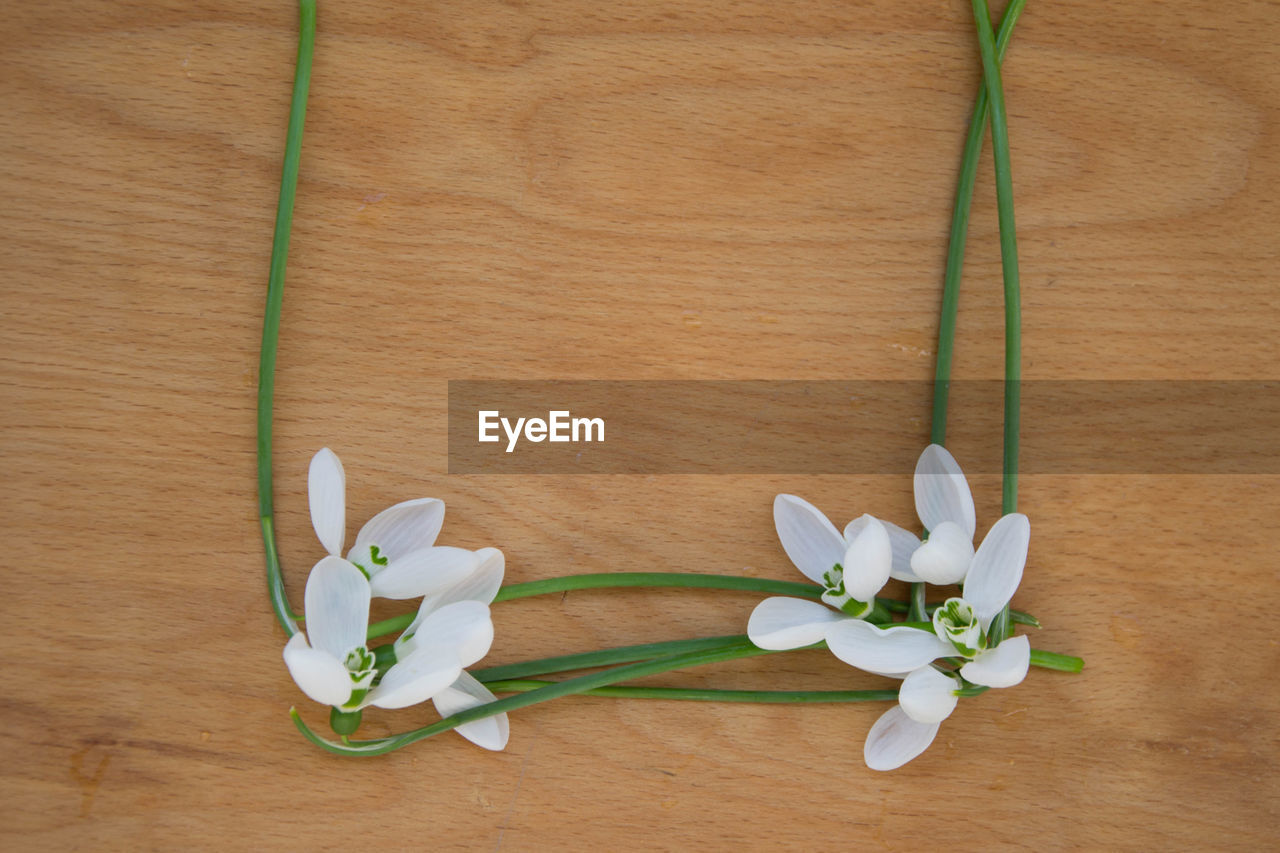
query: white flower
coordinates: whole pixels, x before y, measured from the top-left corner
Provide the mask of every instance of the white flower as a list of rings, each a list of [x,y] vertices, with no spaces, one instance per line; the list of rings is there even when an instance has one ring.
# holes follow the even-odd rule
[[[920,581],[938,585],[959,583],[964,580],[974,555],[973,541],[976,528],[976,519],[973,499],[965,477],[953,456],[941,445],[931,444],[923,451],[917,463],[913,479],[916,512],[929,537],[923,544],[912,533],[902,532],[913,541],[904,540],[903,547],[911,547],[907,570],[894,575],[899,579],[915,582]]]
[[[493,638],[488,609],[504,579],[505,558],[499,549],[483,548],[476,551],[433,545],[444,520],[444,502],[430,498],[406,501],[379,513],[361,528],[346,561],[339,558],[345,534],[345,475],[339,458],[326,447],[313,456],[307,481],[313,528],[331,556],[325,560],[344,563],[367,579],[361,642],[367,629],[368,595],[404,600],[424,595],[415,620],[395,643],[397,663],[388,670],[365,703],[395,708],[431,699],[443,717],[495,700],[495,695],[462,669],[484,656]],[[506,713],[460,725],[454,730],[483,748],[503,750],[510,734]],[[426,680],[443,652],[439,647],[441,632],[470,638],[458,651],[454,678],[441,689],[423,692],[434,683]],[[476,627],[482,610],[489,635],[480,650],[482,634]],[[290,645],[306,649],[306,639],[296,635]],[[404,705],[388,705],[387,701],[403,701]],[[312,622],[307,622],[308,633],[313,632]]]
[[[420,614],[412,627],[412,643],[397,651],[397,662],[388,669],[375,687],[374,656],[365,644],[371,595],[369,580],[350,562],[331,555],[318,562],[309,575],[304,597],[306,632],[293,635],[282,653],[293,679],[309,698],[349,712],[367,707],[402,708],[439,696],[457,685],[465,667],[481,659],[488,652],[494,636],[488,605],[471,599],[449,602]]]
[[[475,552],[482,558],[479,567],[464,581],[424,598],[415,619],[395,642],[397,661],[419,656],[424,643],[431,644],[431,632],[442,616],[463,605],[488,605],[497,594],[503,577],[503,553],[491,547]],[[494,694],[464,670],[448,688],[432,696],[433,703],[442,717],[447,717],[464,710],[496,700]],[[509,739],[509,723],[507,714],[503,713],[459,725],[454,731],[480,746],[495,751],[504,749]]]
[[[478,551],[433,545],[443,524],[445,505],[432,497],[399,503],[376,515],[361,528],[346,558],[369,578],[372,595],[392,599],[407,599],[444,592],[456,586],[488,585],[489,579],[475,579],[477,573],[493,570],[488,549]],[[329,448],[322,448],[311,460],[308,479],[309,504],[313,526],[322,544],[331,555],[340,557],[345,535],[345,475],[340,460]],[[501,556],[499,552],[498,583],[502,574]]]
[[[934,669],[930,664],[940,657],[961,657],[967,660],[958,674],[970,683],[996,688],[1012,687],[1024,679],[1030,663],[1030,646],[1026,636],[1013,637],[989,648],[991,622],[1011,599],[1022,578],[1029,546],[1030,526],[1026,516],[1015,513],[1004,516],[990,530],[974,556],[963,587],[963,597],[950,599],[935,611],[933,632],[905,626],[881,629],[863,622],[842,622],[826,630],[827,645],[838,658],[856,667],[879,674],[907,673],[899,693],[899,705],[884,714],[869,732],[863,755],[869,767],[880,770],[895,769],[923,752],[936,736],[940,722],[952,713],[960,685],[953,675]]]
[[[831,607],[812,601],[787,597],[771,597],[759,603],[749,618],[748,634],[753,643],[765,649],[794,649],[821,641],[832,624],[857,620],[871,613],[875,597],[898,567],[905,567],[917,539],[900,528],[866,514],[849,523],[842,535],[820,510],[797,496],[781,494],[774,499],[774,517],[779,539],[789,558],[807,578],[825,587],[821,600]]]

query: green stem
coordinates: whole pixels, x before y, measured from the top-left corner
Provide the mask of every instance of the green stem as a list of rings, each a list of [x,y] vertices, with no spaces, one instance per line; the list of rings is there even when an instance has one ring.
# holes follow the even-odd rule
[[[357,756],[381,755],[455,728],[460,725],[566,696],[585,693],[623,682],[679,669],[776,652],[757,648],[743,637],[720,647],[663,656],[651,660],[620,666],[560,682],[552,682],[532,688],[527,693],[498,700],[460,712],[431,725],[401,734],[364,741],[353,741],[345,737],[339,742],[327,740],[308,727],[294,707],[289,711],[298,730],[316,745],[337,754]],[[1072,659],[1064,655],[1032,650],[1032,664],[1063,670]],[[849,695],[862,694],[864,698],[835,701],[872,701],[870,694],[881,693],[884,700],[897,695],[895,690],[882,691],[848,691]],[[736,698],[727,701],[821,701],[816,699],[775,699],[772,695],[767,698]],[[768,694],[768,691],[729,691],[744,697],[749,693]],[[695,698],[669,695],[665,698]],[[652,691],[659,688],[631,688]],[[813,696],[825,691],[807,692]]]
[[[931,443],[944,445],[945,441],[951,372],[959,295],[971,205],[989,109],[989,97],[984,82],[976,98],[968,133],[964,146],[953,211],[944,280],[936,360],[931,436]],[[1015,25],[1027,0],[1011,0],[1002,19],[995,52],[1002,61]]]
[[[1007,118],[1000,68],[986,0],[972,0],[987,91],[990,99],[990,115],[1004,286],[1005,320],[1005,379],[1002,514],[1016,512],[1020,416],[1021,336],[1020,288]],[[994,637],[1002,639],[1010,634],[1007,604],[996,620]]]
[[[978,685],[971,685],[955,691],[955,695],[962,698],[978,696],[990,689],[989,687]]]
[[[335,742],[319,736],[304,723],[295,707],[290,713],[298,729],[315,744],[331,752],[344,755],[363,756],[381,755],[455,728],[462,724],[620,682],[632,680],[673,670],[740,658],[773,653],[756,647],[747,640],[728,647],[666,656],[652,660],[618,667],[552,684],[526,693],[502,699],[462,711],[431,725],[397,735],[363,741]]]
[[[721,636],[625,646],[583,653],[558,656],[512,664],[489,667],[471,671],[472,675],[482,682],[522,679],[528,677],[642,661],[670,655],[718,649],[739,645],[748,638],[744,635]]]
[[[607,686],[584,691],[584,695],[619,698],[768,703],[815,703],[897,701],[898,690],[799,691],[739,690],[659,687]],[[488,681],[487,687],[496,693],[514,693],[527,692],[557,683],[553,681],[527,680]]]
[[[500,590],[494,601],[504,601],[552,593],[588,589],[631,587],[673,587],[723,589],[758,592],[820,600],[823,588],[810,583],[697,573],[669,572],[622,572],[571,575],[510,585]]]
[[[296,189],[315,36],[316,0],[299,0],[300,32],[270,266],[260,359],[258,393],[257,450],[259,512],[265,550],[268,592],[277,620],[288,636],[293,636],[298,630],[285,590],[274,533],[272,472],[271,463],[274,377],[288,248]]]
[[[1031,665],[1041,668],[1066,672],[1077,673],[1081,672],[1084,666],[1084,660],[1079,657],[1036,649],[1031,649]]]
[[[924,621],[929,618],[926,600],[926,583],[912,583],[910,587],[910,600],[907,612],[909,621]]]
[[[930,443],[945,445],[950,382],[960,287],[971,206],[981,150],[989,112],[989,97],[984,83],[979,89],[963,151],[953,211],[944,280],[935,368],[934,394]],[[996,46],[997,55],[1002,60],[1026,0],[1011,0],[1002,20]],[[912,619],[919,619],[923,613],[925,584],[912,584]]]
[[[1019,272],[1007,118],[999,60],[997,56],[986,0],[972,0],[987,90],[990,101],[990,111],[1005,301],[1005,400],[1003,487],[1002,513],[1016,512],[1017,492],[1021,369],[1020,350],[1021,328]]]
[[[708,588],[755,592],[820,600],[823,588],[809,583],[695,573],[661,572],[621,572],[571,575],[510,585],[502,588],[494,602],[508,601],[534,596],[578,590],[639,587],[670,588]],[[372,639],[404,631],[417,615],[410,612],[369,625],[367,637]],[[877,606],[890,613],[906,613],[910,609],[907,602],[877,598]],[[1014,612],[1014,621],[1039,628],[1039,622],[1030,614]],[[928,614],[939,605],[926,606]]]
[[[557,656],[473,670],[471,674],[483,683],[526,679],[572,671],[624,664],[691,652],[711,651],[740,645],[750,640],[744,635],[720,636],[616,647],[590,652]],[[1032,650],[1032,664],[1046,668],[1072,671],[1067,667],[1084,664],[1080,659],[1049,652]],[[899,623],[890,627],[912,627],[931,632],[931,624],[924,623]],[[820,642],[794,651],[826,648],[825,643]]]

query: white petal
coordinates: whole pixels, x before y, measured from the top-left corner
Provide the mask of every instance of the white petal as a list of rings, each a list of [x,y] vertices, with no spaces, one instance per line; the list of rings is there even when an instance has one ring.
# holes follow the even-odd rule
[[[914,491],[917,513],[926,530],[933,531],[941,522],[952,521],[959,525],[972,541],[976,528],[976,519],[973,499],[968,485],[958,464],[949,452],[939,445],[934,444],[927,447],[918,460],[914,476]]]
[[[893,562],[890,574],[892,578],[909,582],[920,582],[921,578],[915,574],[910,565],[911,557],[921,543],[919,537],[907,530],[889,522],[881,521],[889,535],[893,553]]]
[[[458,660],[462,668],[471,665],[487,654],[493,642],[494,630],[488,605],[474,601],[463,601],[450,604],[425,614],[420,611],[414,622],[396,642],[397,655],[415,656],[422,649],[434,649],[447,651]]]
[[[476,553],[466,549],[444,546],[423,548],[389,561],[387,565],[371,577],[370,584],[373,595],[391,599],[404,599],[415,598],[446,589],[472,575],[479,562]]]
[[[499,590],[504,577],[505,567],[505,558],[500,550],[493,548],[483,548],[474,552],[477,562],[471,573],[460,581],[443,590],[427,596],[421,604],[419,614],[428,613],[454,602],[472,600],[487,604],[492,602]]]
[[[1018,512],[1002,517],[990,530],[975,554],[963,588],[963,598],[975,609],[984,632],[988,629],[993,618],[1012,598],[1021,581],[1029,547],[1030,525],[1027,517]]]
[[[973,560],[974,550],[971,538],[958,524],[948,521],[938,525],[930,531],[930,536],[913,554],[910,561],[913,572],[925,582],[937,585],[959,584],[965,577]]]
[[[308,492],[310,512],[313,527],[321,543],[328,553],[335,556],[340,555],[345,535],[345,472],[336,454],[328,448],[323,448],[312,457],[308,475]]]
[[[845,539],[824,514],[806,501],[793,495],[781,494],[776,496],[774,503],[774,519],[780,541],[789,558],[804,575],[816,583],[822,583],[824,575],[844,558],[846,547]]]
[[[995,688],[1004,688],[1013,686],[1021,682],[1027,675],[1030,658],[1029,638],[1023,635],[1004,640],[995,648],[983,652],[962,667],[960,672],[963,677],[973,683]]]
[[[425,647],[419,649],[394,665],[386,672],[381,681],[366,697],[361,707],[371,705],[390,709],[403,708],[431,699],[456,681],[462,671],[460,663],[448,650],[435,647]]]
[[[869,732],[864,748],[864,760],[869,768],[882,771],[893,770],[917,757],[932,743],[939,729],[939,723],[921,723],[910,718],[900,706],[896,705],[878,719]]]
[[[448,717],[461,711],[494,701],[497,697],[469,673],[463,672],[452,685],[433,697],[435,707],[442,717]],[[488,750],[499,751],[506,747],[509,737],[509,721],[506,712],[460,725],[454,730],[472,742]]]
[[[823,640],[831,623],[849,618],[817,602],[787,597],[770,597],[759,603],[752,612],[747,629],[748,636],[755,645],[761,648],[775,650],[789,650],[814,644]]]
[[[399,503],[377,514],[359,531],[353,550],[363,545],[376,544],[390,560],[395,560],[410,553],[433,545],[443,524],[445,509],[443,502],[433,498],[423,498]]]
[[[329,556],[322,559],[312,569],[305,588],[304,600],[306,632],[313,647],[326,652],[341,662],[351,650],[365,643],[371,597],[369,583],[359,569],[340,557]]]
[[[292,677],[305,694],[314,701],[329,705],[341,705],[350,698],[353,684],[344,663],[325,652],[310,648],[305,635],[301,632],[294,634],[283,651],[283,657]]]
[[[830,649],[839,659],[857,668],[876,673],[909,672],[942,657],[954,654],[953,647],[935,636],[932,632],[908,627],[878,628],[864,621],[851,619],[838,622],[828,628],[826,639]]]
[[[855,523],[862,522],[857,526],[851,524],[846,530],[854,527],[855,535],[850,541],[842,558],[843,578],[846,592],[856,601],[870,602],[889,580],[893,559],[891,540],[884,524],[872,516],[863,514]]]
[[[952,713],[958,701],[955,691],[960,686],[955,679],[929,666],[924,666],[907,675],[899,690],[899,703],[905,713],[915,721],[923,723],[940,723]]]

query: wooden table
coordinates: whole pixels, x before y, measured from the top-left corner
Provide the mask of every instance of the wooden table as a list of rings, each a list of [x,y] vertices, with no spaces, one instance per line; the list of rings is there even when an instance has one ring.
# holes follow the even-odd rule
[[[263,297],[296,38],[294,6],[253,2],[114,3],[62,0],[6,8],[0,66],[3,525],[8,551],[1,823],[7,848],[778,849],[920,848],[1254,849],[1274,845],[1278,819],[1277,475],[1039,475],[1023,477],[1021,503],[1036,531],[1018,606],[1042,616],[1036,645],[1084,655],[1083,676],[1034,671],[1023,685],[963,702],[926,755],[894,774],[867,771],[860,746],[881,705],[780,707],[575,698],[516,713],[509,749],[491,755],[450,734],[378,760],[338,759],[302,741],[285,712],[294,703],[319,727],[325,716],[288,679],[265,594],[254,494],[254,395]],[[952,184],[979,68],[965,2],[322,3],[277,377],[278,526],[289,591],[299,601],[307,569],[321,554],[306,516],[305,465],[317,447],[333,446],[347,463],[351,528],[393,501],[433,494],[450,505],[443,542],[504,549],[511,582],[584,571],[693,570],[800,580],[777,544],[769,509],[776,491],[800,492],[842,521],[864,511],[905,522],[913,517],[907,476],[447,476],[446,386],[449,378],[929,379]],[[1253,379],[1277,377],[1280,6],[1269,2],[1102,2],[1030,3],[1005,65],[1022,251],[1027,379]],[[586,592],[496,605],[494,663],[605,646],[741,631],[756,597],[728,592]],[[1003,319],[989,154],[978,181],[955,368],[957,378],[999,378]],[[810,688],[880,684],[815,650],[656,678],[662,684]],[[430,707],[366,715],[372,736],[432,720]],[[972,477],[982,530],[999,512],[998,476]],[[964,399],[956,397],[952,449],[965,461]],[[1097,441],[1143,443],[1143,436],[1100,427]],[[928,410],[902,415],[925,442]]]

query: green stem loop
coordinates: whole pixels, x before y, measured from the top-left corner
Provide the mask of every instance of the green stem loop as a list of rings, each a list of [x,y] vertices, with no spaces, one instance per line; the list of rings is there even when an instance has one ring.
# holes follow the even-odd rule
[[[299,0],[300,33],[269,272],[267,299],[264,318],[259,370],[257,418],[257,452],[259,513],[265,551],[268,592],[277,620],[289,637],[299,630],[287,598],[274,533],[272,467],[271,461],[274,377],[288,252],[315,38],[316,0]]]

